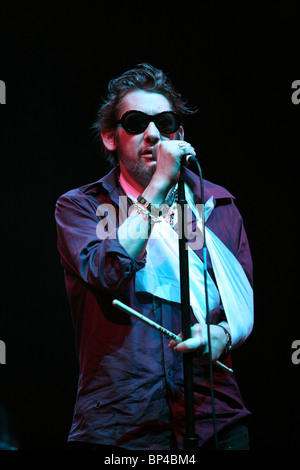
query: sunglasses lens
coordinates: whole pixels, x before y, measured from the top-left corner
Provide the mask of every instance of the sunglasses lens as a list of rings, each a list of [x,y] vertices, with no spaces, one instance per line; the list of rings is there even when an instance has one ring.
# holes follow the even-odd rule
[[[180,125],[180,120],[178,115],[174,113],[170,112],[163,112],[156,117],[156,125],[160,132],[164,134],[169,134],[173,133],[177,131]]]
[[[180,125],[180,120],[179,116],[175,113],[167,111],[160,113],[155,116],[150,116],[142,112],[138,111],[129,111],[123,115],[120,121],[123,127],[128,133],[135,134],[139,134],[145,131],[148,126],[150,121],[153,120],[159,131],[163,134],[169,134],[173,133],[177,131]]]
[[[144,132],[148,125],[148,121],[147,116],[142,113],[133,111],[124,116],[122,123],[123,126],[126,131],[133,134],[138,134]]]

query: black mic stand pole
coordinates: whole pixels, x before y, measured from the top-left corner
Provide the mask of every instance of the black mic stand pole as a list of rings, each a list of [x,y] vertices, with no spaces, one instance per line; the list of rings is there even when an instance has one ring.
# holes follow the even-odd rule
[[[178,203],[181,208],[178,221],[179,225],[179,255],[181,298],[182,329],[183,341],[191,337],[190,306],[189,275],[187,241],[185,234],[185,220],[186,206],[184,182],[184,171],[181,171],[178,183]],[[184,388],[186,434],[184,440],[184,448],[187,450],[193,450],[198,448],[198,439],[195,433],[194,406],[193,383],[193,353],[183,353]]]

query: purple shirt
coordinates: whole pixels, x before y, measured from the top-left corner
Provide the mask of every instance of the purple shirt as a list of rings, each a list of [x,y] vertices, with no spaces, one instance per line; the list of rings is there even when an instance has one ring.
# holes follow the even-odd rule
[[[182,355],[168,348],[169,339],[141,321],[113,307],[112,300],[118,299],[176,334],[182,332],[180,304],[163,300],[146,293],[134,293],[135,273],[146,264],[147,252],[141,260],[133,259],[119,242],[117,237],[98,238],[96,231],[100,217],[96,214],[99,204],[112,204],[118,212],[119,196],[125,195],[118,183],[118,173],[115,169],[97,182],[67,192],[58,199],[55,213],[58,233],[58,247],[61,257],[76,336],[76,344],[80,369],[77,397],[69,440],[119,446],[133,450],[137,449],[159,450],[182,449],[185,432]],[[214,195],[215,207],[206,224],[234,254],[242,265],[252,285],[252,261],[242,219],[234,203],[234,198],[227,190],[204,180],[204,202]],[[218,430],[250,414],[245,407],[237,384],[233,374],[214,365],[214,395]],[[194,363],[194,400],[196,433],[199,437],[199,446],[213,435],[209,367]],[[185,169],[187,180],[195,196],[195,203],[201,203],[199,180],[191,171]],[[218,323],[226,318],[221,304],[210,313],[210,323]],[[230,367],[231,361],[230,355],[221,360]],[[214,278],[209,256],[208,265],[209,274]],[[191,324],[197,323],[191,311]],[[202,259],[202,249],[196,254]]]

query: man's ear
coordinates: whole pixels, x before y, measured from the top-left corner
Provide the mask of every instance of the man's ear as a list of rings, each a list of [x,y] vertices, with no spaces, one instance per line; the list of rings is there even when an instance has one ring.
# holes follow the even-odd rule
[[[177,132],[176,138],[179,140],[184,140],[184,131],[183,126],[180,126]]]
[[[111,151],[115,151],[117,148],[115,136],[114,131],[114,129],[103,129],[101,132],[101,136],[103,143],[107,150]]]

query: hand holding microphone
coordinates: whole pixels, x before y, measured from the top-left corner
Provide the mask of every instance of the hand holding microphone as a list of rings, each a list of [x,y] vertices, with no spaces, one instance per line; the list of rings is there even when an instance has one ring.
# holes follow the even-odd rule
[[[161,141],[154,146],[152,150],[152,153],[155,159],[158,161],[160,154],[164,160],[168,155],[172,156],[178,163],[182,161],[182,159],[188,160],[192,158],[196,157],[196,153],[194,149],[191,144],[183,140],[168,140],[166,141]]]
[[[181,160],[181,165],[188,166],[189,163],[196,163],[197,161],[196,154],[195,152],[195,156],[190,153],[184,153]],[[185,142],[180,141],[178,145],[179,145],[179,148],[185,152],[186,150],[187,152],[188,147]]]
[[[182,165],[186,165],[194,159],[196,160],[196,153],[193,147],[188,142],[181,140],[168,140],[164,141],[161,141],[153,147],[152,154],[157,163],[156,164],[155,178],[166,183],[166,185],[171,186],[177,183],[178,181]]]

